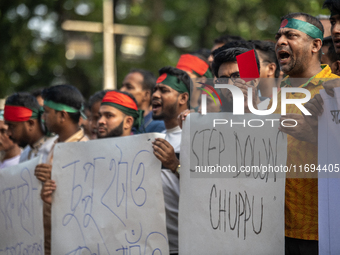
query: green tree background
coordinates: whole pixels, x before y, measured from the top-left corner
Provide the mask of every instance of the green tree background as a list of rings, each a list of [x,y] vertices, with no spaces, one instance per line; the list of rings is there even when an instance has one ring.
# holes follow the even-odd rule
[[[31,91],[35,89],[62,83],[69,83],[79,88],[86,98],[103,87],[103,56],[102,35],[98,34],[79,32],[66,32],[61,29],[62,22],[67,19],[93,21],[102,22],[102,0],[25,0],[0,1],[0,99],[16,91]],[[164,66],[169,65],[174,66],[181,54],[203,48],[211,48],[215,38],[224,34],[239,35],[247,39],[268,39],[273,40],[279,25],[280,17],[290,12],[305,12],[315,16],[321,14],[329,15],[328,10],[322,9],[323,0],[200,0],[193,1],[185,0],[114,0],[115,23],[135,25],[144,25],[150,27],[152,32],[148,37],[145,52],[142,57],[135,59],[127,59],[120,51],[122,35],[115,36],[116,48],[116,57],[117,81],[118,87],[131,68],[142,68],[150,70],[157,76],[157,70]],[[94,53],[91,59],[83,60],[68,60],[65,56],[65,42],[72,36],[86,37],[93,45]]]

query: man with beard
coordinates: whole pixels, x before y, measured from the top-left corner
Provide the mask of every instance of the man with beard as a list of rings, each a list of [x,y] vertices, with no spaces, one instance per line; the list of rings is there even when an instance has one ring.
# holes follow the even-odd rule
[[[288,76],[282,81],[281,86],[290,87],[297,87],[309,90],[312,96],[319,93],[323,86],[321,81],[325,78],[338,78],[338,76],[332,74],[329,66],[320,64],[323,33],[323,27],[319,20],[314,17],[304,13],[292,13],[281,18],[281,25],[276,35],[276,52],[281,70]],[[290,178],[292,175],[287,174],[285,194],[285,248],[286,254],[318,254],[318,180],[315,178]],[[287,165],[309,165],[313,164],[317,165],[318,151],[316,146],[291,133],[290,127],[281,127],[282,131],[292,134],[287,136]],[[292,104],[286,106],[287,116],[282,116],[281,121],[286,118],[303,119],[300,109],[294,105]],[[296,129],[300,129],[300,133],[313,136],[310,126],[299,122]],[[306,97],[303,93],[287,93],[287,99],[297,99]],[[277,110],[273,113],[281,113],[281,90],[278,94]]]
[[[98,138],[103,138],[125,136],[131,135],[132,127],[138,128],[142,125],[143,119],[143,111],[138,109],[136,100],[134,98],[131,94],[125,92],[113,91],[108,91],[103,98],[101,105],[99,109],[98,130],[97,134]]]
[[[178,124],[177,117],[180,113],[189,108],[189,102],[190,80],[188,74],[183,71],[173,67],[165,67],[159,70],[160,75],[156,83],[152,97],[152,103],[153,119],[164,120],[165,126],[165,139],[158,138],[153,142],[154,154],[162,163],[162,168],[161,173],[165,205],[167,230],[170,250],[170,254],[178,254],[178,214],[179,192],[179,181],[178,177],[180,145],[181,141],[181,129]]]
[[[14,165],[18,164],[20,158],[21,150],[17,144],[15,143],[8,137],[7,132],[8,126],[4,123],[3,114],[3,110],[0,110],[0,169],[8,167]]]
[[[8,125],[7,133],[10,138],[21,147],[25,148],[21,154],[19,162],[23,162],[37,156],[42,155],[42,162],[46,163],[49,154],[56,138],[53,138],[46,135],[41,122],[41,115],[40,106],[35,97],[28,93],[24,92],[20,92],[12,95],[7,98],[5,103],[4,116],[5,123]],[[44,174],[49,173],[50,169],[46,167],[41,169],[40,173],[36,172],[36,177],[41,181],[46,181]]]

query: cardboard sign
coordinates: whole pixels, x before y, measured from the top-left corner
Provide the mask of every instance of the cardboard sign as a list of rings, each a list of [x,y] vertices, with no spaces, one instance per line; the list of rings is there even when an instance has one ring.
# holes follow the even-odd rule
[[[339,216],[340,204],[340,164],[339,160],[340,154],[340,120],[340,87],[334,89],[335,95],[333,98],[326,94],[325,90],[321,90],[320,93],[324,102],[324,113],[319,117],[318,126],[318,166],[320,170],[319,172],[318,189],[319,194],[318,197],[319,201],[318,205],[319,223],[319,255],[330,254],[340,254],[340,244],[338,240],[338,237],[340,233],[340,220]]]
[[[284,254],[284,204],[285,174],[283,170],[286,164],[287,152],[287,145],[286,136],[278,131],[278,122],[266,123],[266,119],[278,119],[280,115],[271,115],[263,117],[247,114],[243,116],[235,116],[230,113],[211,113],[203,116],[199,114],[192,113],[187,118],[184,124],[182,135],[180,188],[181,194],[179,212],[179,254],[250,254],[257,255],[270,254]],[[267,172],[249,171],[253,167],[267,166]],[[213,125],[215,119],[229,120],[225,125]],[[264,126],[255,128],[254,116],[258,127],[263,120]]]
[[[71,143],[63,143],[55,145],[52,173],[52,179],[56,181],[57,189],[54,194],[52,208],[52,255],[69,254],[151,254],[159,252],[164,255],[169,253],[168,241],[166,229],[164,203],[161,176],[161,162],[153,155],[152,142],[158,137],[164,138],[163,134],[149,133],[147,134],[97,140],[85,142]]]
[[[40,197],[41,183],[34,175],[35,166],[38,164],[40,159],[37,157],[33,159],[17,165],[8,167],[0,170],[0,255],[17,254],[29,254],[44,255],[44,250],[43,214],[43,203]]]

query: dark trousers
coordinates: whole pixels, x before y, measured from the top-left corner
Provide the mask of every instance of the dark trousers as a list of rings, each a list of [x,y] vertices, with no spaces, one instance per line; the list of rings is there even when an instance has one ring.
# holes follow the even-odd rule
[[[285,237],[285,255],[318,255],[318,241],[312,240],[307,240]]]

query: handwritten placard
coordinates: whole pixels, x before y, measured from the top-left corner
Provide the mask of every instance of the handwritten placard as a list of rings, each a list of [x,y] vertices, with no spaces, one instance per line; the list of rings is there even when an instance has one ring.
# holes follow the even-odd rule
[[[278,121],[266,121],[266,119],[279,119],[279,115],[273,115],[261,117],[247,114],[243,116],[234,116],[230,113],[212,113],[204,116],[197,114],[190,114],[185,122],[182,135],[181,159],[181,176],[180,180],[181,196],[179,210],[179,254],[284,254],[284,200],[285,174],[282,170],[286,164],[287,150],[286,136],[278,131]],[[256,168],[249,172],[252,166],[267,166],[267,172],[256,172]],[[218,119],[221,124],[214,127],[214,121]]]
[[[340,220],[339,216],[340,204],[340,199],[339,195],[340,191],[340,164],[339,160],[340,152],[340,126],[339,122],[340,102],[340,87],[334,89],[335,93],[334,97],[327,95],[325,91],[321,89],[320,94],[324,102],[323,106],[324,110],[323,114],[319,118],[318,125],[318,166],[320,170],[318,174],[319,175],[318,186],[318,195],[319,233],[319,255],[330,254],[340,254],[340,244],[338,240],[340,232]]]
[[[17,254],[25,254],[44,255],[43,211],[43,203],[40,198],[41,184],[34,175],[35,166],[40,162],[38,157],[29,161],[0,170],[0,255]]]
[[[93,141],[74,143],[57,144],[54,153],[54,158],[52,172],[52,179],[56,181],[57,187],[53,198],[52,211],[52,255],[69,254],[165,254],[169,253],[168,241],[166,232],[164,202],[161,177],[161,162],[154,156],[151,142],[157,137],[165,138],[163,134],[150,133],[147,134],[116,138],[104,139]]]

